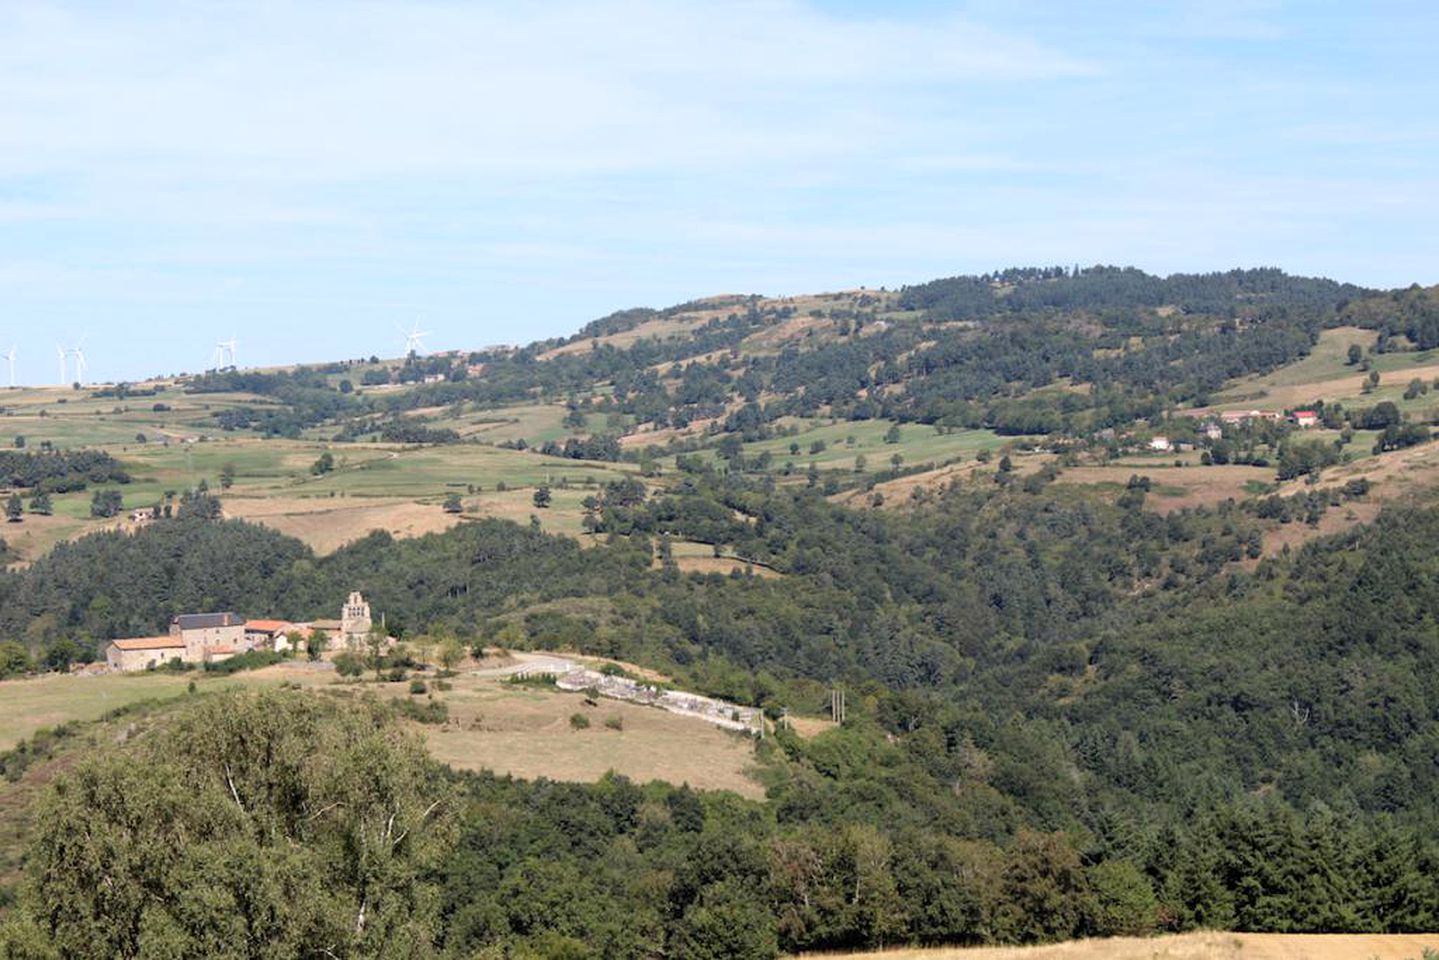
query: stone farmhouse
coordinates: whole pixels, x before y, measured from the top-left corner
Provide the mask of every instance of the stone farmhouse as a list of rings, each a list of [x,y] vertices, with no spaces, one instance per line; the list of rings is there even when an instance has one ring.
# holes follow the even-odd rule
[[[274,619],[248,620],[233,612],[183,614],[172,618],[169,633],[163,636],[114,640],[105,648],[106,663],[111,670],[129,672],[156,668],[177,660],[186,664],[219,663],[245,651],[260,650],[282,653],[292,650],[291,633],[307,637],[315,630],[323,629],[347,648],[356,648],[362,644],[371,627],[370,606],[359,592],[352,592],[344,603],[339,621],[319,620],[299,623]]]

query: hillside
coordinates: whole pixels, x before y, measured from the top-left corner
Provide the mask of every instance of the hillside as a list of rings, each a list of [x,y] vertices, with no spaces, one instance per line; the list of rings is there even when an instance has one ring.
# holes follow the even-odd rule
[[[1158,278],[1127,268],[1009,270],[903,288],[782,298],[719,296],[665,309],[631,309],[588,324],[572,338],[485,351],[263,371],[215,371],[200,377],[89,389],[9,391],[3,403],[13,442],[27,451],[102,449],[118,459],[128,476],[115,501],[97,509],[94,480],[51,484],[50,504],[30,509],[37,487],[11,482],[30,512],[4,536],[13,559],[32,561],[58,542],[107,525],[126,526],[134,508],[174,508],[182,491],[204,484],[223,497],[226,514],[263,523],[329,552],[376,529],[413,537],[480,515],[543,524],[578,537],[594,530],[599,490],[607,483],[638,474],[650,491],[670,489],[690,471],[714,466],[816,487],[852,506],[905,507],[1007,455],[1023,474],[1061,468],[1063,482],[1111,494],[1132,472],[1149,474],[1160,491],[1148,507],[1162,510],[1316,491],[1298,482],[1317,476],[1324,491],[1367,477],[1378,501],[1429,486],[1422,454],[1406,450],[1439,412],[1428,396],[1439,366],[1426,326],[1432,300],[1424,291],[1386,294],[1264,270]],[[1202,432],[1225,413],[1257,410],[1276,417],[1316,406],[1323,416],[1309,431],[1259,420],[1227,422],[1222,439]],[[1277,526],[1263,538],[1267,554],[1305,539]],[[536,510],[534,493],[547,486],[548,505]],[[1156,434],[1170,441],[1167,450],[1149,448]]]
[[[6,465],[26,513],[5,532],[23,560],[0,577],[0,665],[11,674],[94,658],[108,639],[162,631],[174,614],[208,608],[303,620],[361,589],[402,647],[357,658],[370,683],[398,692],[437,641],[483,650],[566,650],[634,664],[692,690],[763,709],[770,723],[763,743],[693,742],[626,712],[620,726],[571,735],[564,704],[457,687],[444,698],[463,729],[426,735],[434,755],[459,768],[503,769],[533,781],[461,776],[480,811],[443,876],[438,941],[447,957],[490,952],[641,957],[658,941],[681,957],[703,929],[746,957],[908,943],[1002,944],[1187,931],[1407,933],[1438,925],[1435,772],[1439,597],[1430,437],[1433,352],[1424,292],[1381,293],[1264,270],[1156,279],[1132,270],[1046,268],[807,298],[730,297],[612,315],[569,338],[504,350],[269,372],[217,371],[183,383],[15,395],[11,418],[26,437]],[[688,791],[601,775],[609,768],[741,792]],[[87,516],[117,502],[126,509],[158,504],[154,519]],[[54,515],[27,512],[43,494]]]

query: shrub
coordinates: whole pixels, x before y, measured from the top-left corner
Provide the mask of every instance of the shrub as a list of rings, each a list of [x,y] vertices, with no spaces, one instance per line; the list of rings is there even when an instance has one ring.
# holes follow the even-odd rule
[[[619,731],[623,731],[623,718],[617,715],[609,716],[605,721],[605,726],[609,729]]]
[[[583,730],[590,728],[590,722],[588,717],[582,713],[577,712],[571,715],[569,721],[572,728],[576,730]]]
[[[410,681],[409,690],[410,694],[415,695],[428,693],[428,689],[426,683],[422,680],[417,678]]]
[[[341,677],[358,677],[364,672],[364,664],[361,658],[355,653],[346,651],[335,656],[333,661],[336,669]]]

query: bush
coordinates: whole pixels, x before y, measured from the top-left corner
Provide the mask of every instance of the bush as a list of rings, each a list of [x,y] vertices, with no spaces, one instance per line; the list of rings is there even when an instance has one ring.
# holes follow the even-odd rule
[[[415,695],[424,694],[428,692],[427,684],[422,680],[417,678],[410,681],[409,689],[410,695]]]
[[[346,651],[335,656],[333,661],[336,669],[341,677],[358,677],[363,673],[364,669],[363,661],[357,654]]]
[[[623,718],[617,715],[608,717],[605,721],[605,726],[609,729],[619,731],[623,731]]]
[[[577,712],[571,715],[569,722],[572,728],[576,730],[583,730],[590,728],[590,722],[588,717],[582,713]]]
[[[280,662],[284,659],[283,655],[271,651],[253,650],[239,654],[217,663],[206,663],[202,666],[205,672],[226,675],[245,670],[256,669]]]
[[[425,701],[405,700],[396,700],[395,707],[397,714],[407,719],[426,724],[442,724],[448,719],[448,707],[444,702],[431,699]]]

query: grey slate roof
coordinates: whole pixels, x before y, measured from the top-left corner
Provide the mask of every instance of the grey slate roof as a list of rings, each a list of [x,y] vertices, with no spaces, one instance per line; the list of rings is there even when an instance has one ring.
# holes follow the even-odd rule
[[[202,629],[233,626],[243,626],[245,619],[232,612],[222,612],[220,613],[188,614],[176,616],[173,621],[181,630]]]

